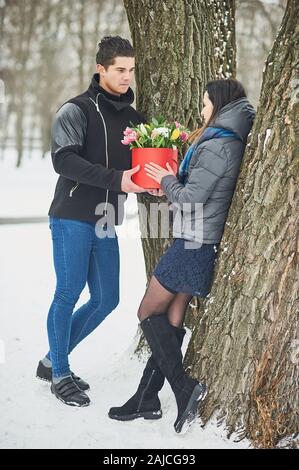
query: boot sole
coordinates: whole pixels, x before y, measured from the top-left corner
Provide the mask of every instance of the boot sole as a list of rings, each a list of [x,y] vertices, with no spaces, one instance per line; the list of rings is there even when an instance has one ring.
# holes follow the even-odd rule
[[[207,394],[208,390],[206,386],[196,385],[193,391],[185,410],[179,422],[175,424],[174,428],[177,433],[185,434],[191,426],[196,418],[198,406],[199,406],[199,402],[203,401]]]
[[[162,418],[162,409],[158,411],[143,412],[133,413],[134,414],[119,416],[121,415],[113,415],[108,413],[108,416],[112,419],[120,421],[127,421],[134,420],[138,418],[143,418],[146,420],[156,420]]]

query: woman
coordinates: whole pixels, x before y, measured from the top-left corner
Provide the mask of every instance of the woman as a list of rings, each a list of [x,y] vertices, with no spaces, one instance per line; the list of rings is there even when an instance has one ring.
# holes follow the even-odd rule
[[[138,311],[141,327],[153,354],[148,361],[136,393],[122,406],[111,408],[108,413],[111,419],[129,420],[141,417],[148,419],[159,419],[162,415],[158,393],[162,388],[165,377],[169,381],[177,402],[178,415],[174,425],[176,432],[181,432],[185,423],[189,425],[195,419],[198,403],[206,396],[207,386],[190,377],[183,369],[181,347],[185,332],[183,326],[186,309],[193,295],[206,297],[211,289],[214,268],[217,258],[217,253],[237,179],[248,135],[253,123],[255,112],[247,99],[243,86],[235,79],[222,79],[209,82],[204,93],[202,114],[204,121],[204,127],[192,133],[190,137],[191,145],[180,167],[178,180],[168,164],[166,169],[154,164],[147,165],[147,174],[154,180],[160,183],[163,191],[155,194],[160,195],[164,192],[170,202],[182,208],[185,203],[189,203],[190,209],[182,215],[182,229],[178,234],[174,229],[174,242],[162,257],[155,269]],[[191,230],[199,221],[201,229],[197,232]]]

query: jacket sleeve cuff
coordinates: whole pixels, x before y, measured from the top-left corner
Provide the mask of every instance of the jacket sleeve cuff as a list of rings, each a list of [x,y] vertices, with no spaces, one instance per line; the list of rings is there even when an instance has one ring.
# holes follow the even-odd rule
[[[164,192],[166,192],[167,186],[173,182],[177,182],[178,181],[176,177],[172,175],[167,175],[163,177],[161,181],[161,188],[162,188]]]
[[[124,171],[118,170],[115,172],[115,176],[113,184],[111,188],[111,190],[118,191],[116,192],[121,192],[121,184]]]

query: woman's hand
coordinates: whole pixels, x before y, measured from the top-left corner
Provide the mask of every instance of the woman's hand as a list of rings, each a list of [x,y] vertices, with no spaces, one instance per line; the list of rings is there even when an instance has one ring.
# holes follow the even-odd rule
[[[163,190],[161,189],[154,189],[150,190],[147,190],[148,193],[154,196],[161,197],[165,194]]]
[[[164,168],[152,162],[149,163],[151,164],[145,164],[145,169],[147,176],[148,176],[153,179],[159,183],[161,183],[162,178],[165,176],[169,175],[176,176],[169,163],[166,163],[166,165],[167,169]]]

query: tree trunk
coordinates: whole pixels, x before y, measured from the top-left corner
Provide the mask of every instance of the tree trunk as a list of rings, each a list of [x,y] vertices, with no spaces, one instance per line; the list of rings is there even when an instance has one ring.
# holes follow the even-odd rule
[[[186,360],[193,375],[208,383],[209,393],[203,411],[203,419],[206,423],[213,413],[226,423],[229,433],[237,431],[241,437],[247,435],[256,446],[274,448],[282,437],[289,436],[289,444],[299,429],[298,411],[299,405],[298,267],[296,236],[299,221],[298,192],[299,182],[298,133],[299,111],[298,89],[299,85],[298,68],[298,28],[299,5],[298,0],[289,0],[280,30],[266,62],[259,108],[245,156],[222,242],[215,281],[202,317],[190,343]]]
[[[236,67],[235,58],[235,27],[234,22],[235,0],[227,0],[220,2],[216,0],[165,0],[157,2],[150,0],[124,0],[136,55],[137,109],[149,119],[161,114],[173,122],[175,118],[193,130],[201,123],[200,112],[204,87],[207,81],[216,78],[235,76]],[[169,238],[142,238],[148,280],[155,266],[169,244]],[[141,231],[148,226],[148,220],[140,211],[139,216]],[[157,198],[146,199],[140,194],[137,201],[144,203],[148,209],[150,202],[156,202]],[[165,198],[159,199],[165,203]]]

